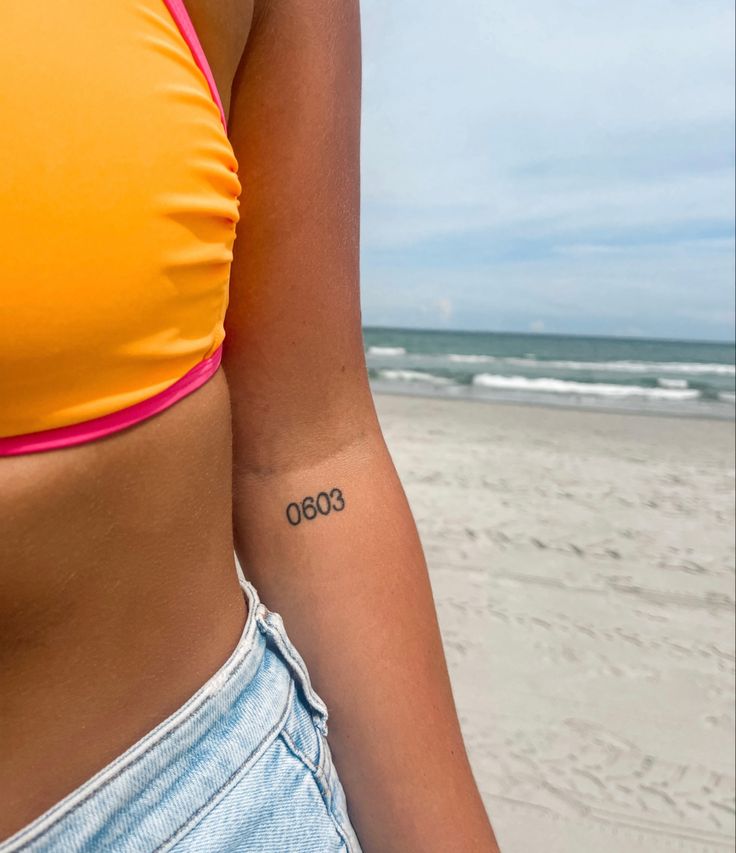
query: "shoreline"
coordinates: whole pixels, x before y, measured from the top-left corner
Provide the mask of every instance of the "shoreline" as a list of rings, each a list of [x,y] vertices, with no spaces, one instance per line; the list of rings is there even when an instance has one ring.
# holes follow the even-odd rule
[[[639,409],[602,405],[579,404],[571,405],[566,402],[517,400],[466,395],[451,395],[429,391],[423,388],[415,390],[401,389],[389,389],[384,386],[378,386],[371,380],[371,387],[374,397],[396,397],[430,399],[453,403],[475,403],[532,409],[560,410],[578,412],[650,417],[678,420],[682,419],[733,423],[736,419],[736,407],[728,414],[697,412],[687,412]]]

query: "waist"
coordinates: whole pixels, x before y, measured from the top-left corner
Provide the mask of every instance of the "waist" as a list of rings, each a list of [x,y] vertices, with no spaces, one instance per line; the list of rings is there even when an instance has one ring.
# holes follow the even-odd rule
[[[103,440],[58,451],[0,459],[0,687],[3,740],[0,775],[4,812],[0,817],[0,830],[12,831],[86,779],[185,701],[224,661],[237,642],[244,623],[244,605],[234,564],[231,517],[231,453],[229,394],[221,369],[207,384],[158,416]]]

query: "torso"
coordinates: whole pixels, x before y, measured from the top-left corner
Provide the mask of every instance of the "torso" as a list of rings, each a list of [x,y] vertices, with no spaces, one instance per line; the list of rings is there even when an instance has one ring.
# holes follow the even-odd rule
[[[56,451],[0,458],[0,801],[0,839],[7,837],[70,792],[176,709],[225,661],[240,635],[246,613],[235,571],[232,534],[230,400],[222,368],[205,385],[159,415],[105,439]],[[186,0],[227,111],[231,84],[250,29],[253,0]]]

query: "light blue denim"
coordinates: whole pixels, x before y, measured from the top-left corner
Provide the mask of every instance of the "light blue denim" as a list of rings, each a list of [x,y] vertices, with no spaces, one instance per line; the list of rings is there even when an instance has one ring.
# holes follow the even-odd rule
[[[169,850],[178,853],[360,853],[360,846],[349,819],[345,794],[335,769],[326,737],[328,712],[324,702],[313,689],[305,663],[287,635],[280,615],[265,608],[252,584],[240,575],[240,581],[250,608],[239,643],[225,664],[177,711],[74,792],[1,844],[0,852],[29,851],[144,853]]]

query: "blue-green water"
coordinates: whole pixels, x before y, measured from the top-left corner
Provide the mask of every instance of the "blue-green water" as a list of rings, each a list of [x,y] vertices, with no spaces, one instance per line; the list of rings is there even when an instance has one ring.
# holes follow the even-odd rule
[[[364,328],[365,349],[372,385],[376,391],[437,395],[452,398],[473,398],[550,405],[601,407],[610,409],[733,418],[735,410],[735,352],[733,344],[617,338],[373,328]]]

